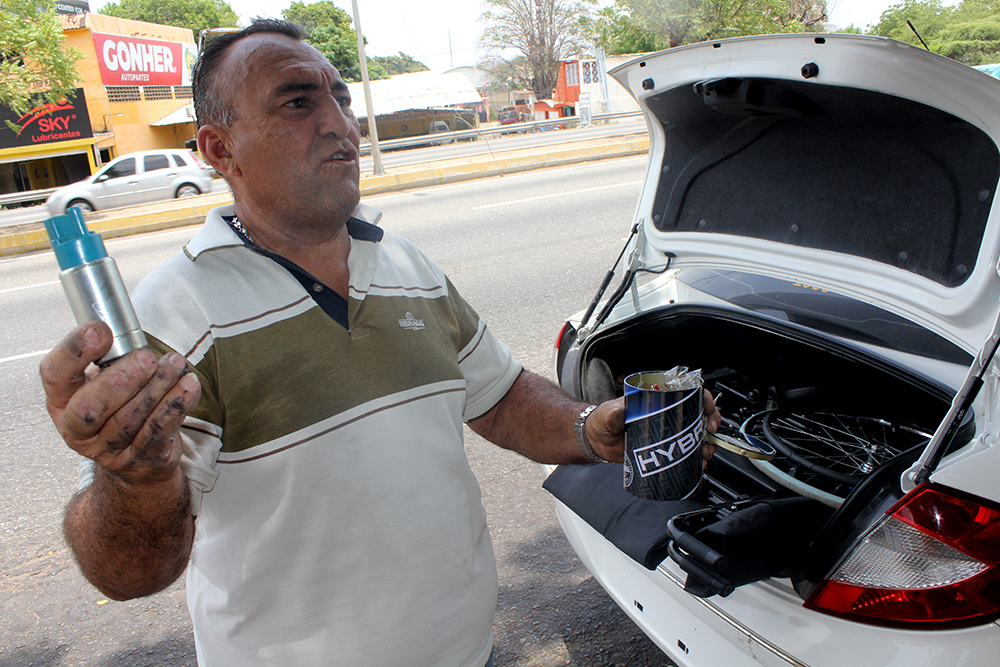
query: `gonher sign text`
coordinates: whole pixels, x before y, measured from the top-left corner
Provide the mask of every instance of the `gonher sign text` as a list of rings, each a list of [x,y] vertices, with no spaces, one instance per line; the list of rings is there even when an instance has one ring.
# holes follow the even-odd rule
[[[177,42],[170,42],[106,34],[94,33],[96,51],[103,85],[115,86],[137,86],[154,85],[173,86],[182,85],[184,62],[182,44]]]

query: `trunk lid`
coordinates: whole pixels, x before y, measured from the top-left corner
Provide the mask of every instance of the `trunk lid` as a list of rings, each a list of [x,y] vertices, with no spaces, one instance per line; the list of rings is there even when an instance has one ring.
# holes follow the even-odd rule
[[[997,271],[1000,225],[995,205],[1000,168],[1000,80],[949,59],[892,40],[854,35],[778,35],[693,44],[632,61],[610,72],[636,97],[646,114],[651,140],[648,173],[636,214],[645,242],[640,259],[646,268],[662,267],[670,256],[670,268],[709,267],[797,280],[883,308],[931,330],[972,354],[978,353],[996,320],[1000,287]]]

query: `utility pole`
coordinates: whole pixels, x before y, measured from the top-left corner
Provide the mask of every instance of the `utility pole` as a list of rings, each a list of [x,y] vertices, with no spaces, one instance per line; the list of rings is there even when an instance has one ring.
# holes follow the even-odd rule
[[[385,173],[382,165],[374,110],[371,96],[367,64],[364,46],[364,40],[361,25],[357,0],[352,0],[354,19],[360,64],[367,111],[369,138],[371,144],[375,175],[381,175]]]

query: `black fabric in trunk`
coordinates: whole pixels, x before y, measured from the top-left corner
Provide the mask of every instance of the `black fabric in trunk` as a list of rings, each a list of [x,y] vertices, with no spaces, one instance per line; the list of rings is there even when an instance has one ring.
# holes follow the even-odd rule
[[[736,587],[772,577],[790,577],[804,567],[803,558],[810,544],[833,513],[832,509],[808,498],[794,497],[767,500],[735,512],[695,532],[694,537],[728,559],[730,565],[721,575]],[[711,590],[689,575],[684,589],[703,598],[711,595]]]
[[[640,500],[623,489],[622,468],[617,463],[592,466],[563,465],[557,468],[542,484],[545,488],[625,554],[648,569],[655,569],[668,555],[668,522],[677,515],[709,509],[709,503],[694,499],[666,502]],[[728,559],[729,565],[720,576],[737,586],[776,576],[790,576],[805,566],[802,560],[809,545],[834,511],[815,501],[800,497],[768,499],[720,518],[694,532],[694,537]],[[705,598],[713,593],[690,575],[684,589]]]
[[[543,483],[543,487],[551,493],[618,548],[635,561],[652,570],[667,557],[667,524],[672,517],[678,514],[704,508],[705,504],[692,499],[668,502],[641,500],[623,489],[623,472],[621,464],[599,464],[592,466],[564,465],[557,468]]]

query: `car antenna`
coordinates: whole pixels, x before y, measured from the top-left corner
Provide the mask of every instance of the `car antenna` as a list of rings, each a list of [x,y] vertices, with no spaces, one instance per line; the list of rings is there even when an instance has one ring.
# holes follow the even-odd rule
[[[926,50],[931,51],[920,35],[910,20],[907,20],[906,22],[908,26]]]
[[[586,326],[598,304],[603,296],[615,274],[615,270],[620,262],[632,239],[638,232],[639,223],[636,223],[632,228],[620,253],[615,262],[605,275],[604,279],[583,317],[580,326],[581,330]]]

